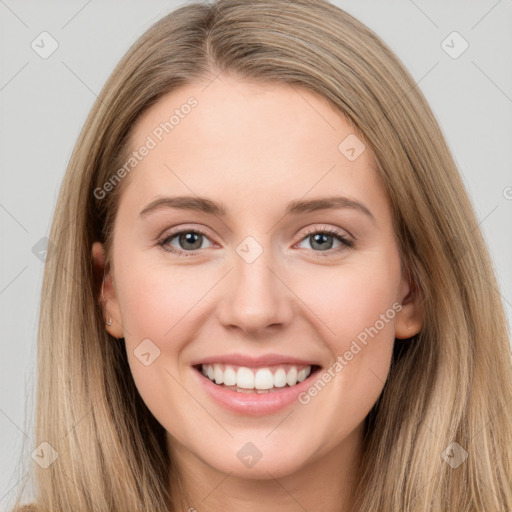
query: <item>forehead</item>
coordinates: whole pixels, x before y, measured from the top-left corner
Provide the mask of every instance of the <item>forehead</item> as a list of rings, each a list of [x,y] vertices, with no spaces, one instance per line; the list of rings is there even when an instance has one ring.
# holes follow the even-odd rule
[[[268,84],[249,82],[229,77],[219,77],[212,82],[188,84],[164,96],[138,120],[131,138],[131,150],[136,151],[144,146],[151,147],[130,174],[128,194],[143,201],[154,199],[158,195],[182,193],[221,197],[225,204],[238,203],[246,208],[252,203],[257,210],[263,205],[255,198],[285,202],[305,196],[338,192],[347,195],[382,194],[383,188],[376,171],[376,163],[370,149],[347,119],[324,98],[306,88],[288,84]]]

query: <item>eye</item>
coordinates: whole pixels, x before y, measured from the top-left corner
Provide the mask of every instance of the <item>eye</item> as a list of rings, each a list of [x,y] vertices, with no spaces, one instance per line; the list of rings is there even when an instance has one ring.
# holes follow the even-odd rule
[[[197,254],[197,250],[205,248],[203,246],[204,239],[208,239],[207,234],[200,230],[194,229],[188,229],[165,235],[162,239],[159,240],[158,245],[162,247],[163,250],[170,252],[176,253],[180,256],[192,256]],[[177,243],[182,247],[175,248],[177,247],[171,243],[173,239],[177,239]]]
[[[188,229],[171,233],[167,233],[158,241],[158,245],[164,250],[168,252],[172,252],[180,256],[192,256],[197,255],[199,250],[205,248],[203,242],[209,239],[206,233],[198,229]],[[341,232],[329,228],[321,229],[316,229],[306,230],[306,236],[302,238],[301,242],[311,239],[312,250],[316,253],[321,253],[315,255],[321,257],[328,256],[354,246],[354,242]],[[328,241],[333,238],[341,244],[333,250],[333,241]],[[175,238],[178,245],[172,243]]]
[[[341,232],[331,229],[316,229],[311,229],[306,232],[306,236],[302,238],[301,242],[308,240],[310,240],[312,249],[317,253],[328,253],[326,254],[317,254],[315,255],[323,257],[354,247],[354,242]],[[341,244],[333,250],[333,238]]]

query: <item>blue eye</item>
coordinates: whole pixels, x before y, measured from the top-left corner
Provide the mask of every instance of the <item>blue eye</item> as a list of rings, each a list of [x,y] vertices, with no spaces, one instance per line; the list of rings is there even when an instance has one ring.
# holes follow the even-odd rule
[[[180,256],[193,256],[198,255],[200,249],[204,249],[203,243],[205,239],[209,240],[208,236],[200,230],[184,230],[165,235],[157,244],[165,251],[174,253]],[[306,236],[301,239],[302,242],[308,239],[312,240],[313,249],[311,249],[316,255],[321,257],[328,256],[354,246],[354,242],[338,231],[329,229],[313,229],[306,232]],[[332,248],[333,242],[328,241],[333,238],[337,240],[342,244],[336,248]],[[178,247],[170,243],[175,239],[178,239]],[[320,249],[315,251],[315,247]]]

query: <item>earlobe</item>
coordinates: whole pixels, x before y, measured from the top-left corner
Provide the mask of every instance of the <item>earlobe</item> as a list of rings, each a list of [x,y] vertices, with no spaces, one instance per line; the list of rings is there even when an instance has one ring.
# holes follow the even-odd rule
[[[422,327],[424,319],[424,310],[422,298],[417,287],[414,282],[409,283],[405,277],[402,286],[401,302],[402,308],[396,316],[395,327],[395,338],[402,339],[407,339],[419,333]]]
[[[103,245],[99,242],[94,242],[92,246],[92,256],[95,281],[99,287],[99,295],[98,300],[102,308],[105,321],[105,328],[114,338],[124,338],[124,333],[121,318],[119,305],[117,299],[113,282],[113,278],[109,268],[108,272],[105,266],[106,260],[106,255]]]

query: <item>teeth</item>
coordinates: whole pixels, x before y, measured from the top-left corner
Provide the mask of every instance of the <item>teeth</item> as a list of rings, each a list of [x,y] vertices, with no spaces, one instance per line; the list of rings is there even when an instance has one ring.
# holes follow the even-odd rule
[[[255,375],[254,382],[254,388],[258,390],[262,390],[271,389],[274,385],[274,381],[272,372],[268,369],[264,368],[265,369],[258,369]]]
[[[282,387],[286,386],[287,382],[287,374],[283,368],[279,368],[275,373],[273,378],[274,380],[274,386],[279,388]]]
[[[215,363],[216,364],[205,364],[201,365],[201,373],[217,384],[239,392],[249,392],[266,393],[271,392],[286,386],[293,386],[305,380],[311,374],[311,366],[299,367],[292,365],[283,365],[271,368],[267,367],[255,369]]]
[[[297,382],[297,378],[298,372],[296,367],[292,367],[288,372],[286,378],[287,383],[290,387],[291,386],[295,385]]]
[[[237,383],[237,375],[235,371],[232,367],[226,367],[224,371],[224,384],[227,386],[235,386]]]
[[[222,384],[224,381],[224,376],[222,371],[219,365],[215,363],[214,368],[214,378],[216,383],[218,384]]]
[[[300,382],[304,381],[309,374],[309,373],[306,372],[306,369],[302,369],[298,371],[297,380],[299,382]]]

